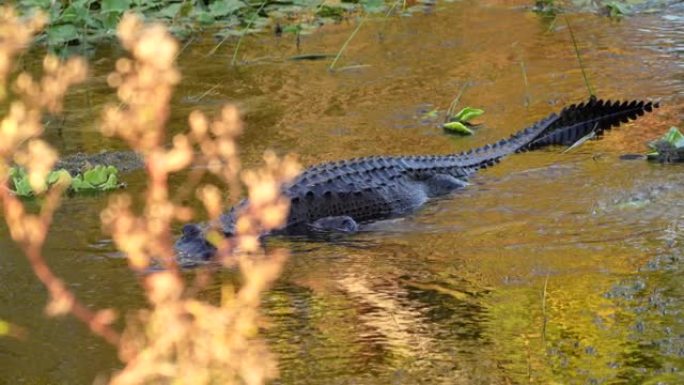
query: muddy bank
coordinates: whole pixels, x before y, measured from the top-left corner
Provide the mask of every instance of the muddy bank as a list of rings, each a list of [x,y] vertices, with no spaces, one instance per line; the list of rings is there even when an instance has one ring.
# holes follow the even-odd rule
[[[114,166],[121,172],[130,172],[141,168],[145,165],[142,156],[132,151],[105,151],[95,154],[78,153],[66,156],[58,161],[55,165],[54,169],[65,169],[73,176],[80,174],[87,170],[99,165],[106,166]]]

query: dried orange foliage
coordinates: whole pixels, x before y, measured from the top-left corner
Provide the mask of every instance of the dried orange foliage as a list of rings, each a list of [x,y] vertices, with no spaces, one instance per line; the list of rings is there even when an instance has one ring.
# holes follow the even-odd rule
[[[50,315],[73,314],[110,343],[118,343],[118,334],[109,327],[112,311],[94,312],[79,303],[63,282],[51,272],[42,255],[42,248],[48,233],[54,211],[59,205],[61,192],[58,187],[48,194],[38,214],[27,213],[22,202],[6,188],[10,163],[14,162],[27,168],[31,185],[38,192],[45,190],[45,179],[57,158],[56,150],[40,138],[44,129],[40,118],[45,111],[56,113],[61,110],[63,98],[69,87],[86,79],[86,64],[80,59],[72,59],[65,63],[52,56],[47,56],[43,63],[43,76],[37,81],[27,73],[20,73],[11,86],[20,100],[11,102],[8,113],[0,122],[0,193],[5,219],[9,226],[11,236],[20,245],[30,262],[34,272],[48,290],[51,299],[46,310]],[[29,44],[32,36],[44,25],[46,18],[40,15],[31,20],[21,21],[10,7],[0,7],[0,101],[8,95],[7,85],[13,66],[13,61]]]
[[[111,384],[261,384],[277,375],[276,365],[264,342],[258,338],[258,311],[261,295],[278,276],[287,254],[281,250],[265,253],[258,240],[259,235],[282,224],[289,208],[288,201],[280,195],[280,186],[298,173],[298,167],[292,159],[281,160],[271,153],[264,155],[265,167],[260,170],[241,173],[235,140],[242,130],[238,111],[233,107],[224,107],[217,119],[211,120],[198,111],[189,116],[190,131],[174,136],[168,148],[165,129],[173,88],[181,79],[174,62],[179,46],[161,26],[145,26],[136,16],[126,15],[116,33],[132,57],[118,60],[115,71],[107,79],[116,90],[122,105],[105,107],[101,131],[106,135],[119,137],[144,156],[149,183],[140,212],[134,210],[134,199],[126,194],[114,195],[101,215],[103,228],[111,234],[117,247],[127,255],[130,267],[140,272],[150,307],[128,314],[125,331],[120,335],[110,326],[116,316],[112,310],[92,311],[82,306],[45,264],[41,251],[60,195],[59,191],[49,191],[40,215],[27,215],[21,202],[4,187],[0,195],[13,238],[22,245],[37,275],[51,293],[50,314],[73,314],[118,348],[125,367],[111,378]],[[168,187],[169,175],[193,164],[205,164],[208,171],[219,177],[235,198],[241,179],[247,187],[251,203],[237,222],[236,236],[230,240],[221,238],[218,231],[208,229],[208,235],[219,246],[217,260],[228,266],[237,266],[244,275],[244,284],[238,289],[225,285],[220,304],[213,304],[193,298],[196,287],[188,288],[178,269],[172,244],[171,224],[177,220],[187,221],[192,215],[191,209],[172,203]],[[25,73],[17,77],[13,88],[23,101],[13,103],[0,128],[4,140],[0,144],[0,180],[5,186],[10,159],[29,167],[34,188],[40,187],[57,157],[50,146],[38,138],[43,130],[40,119],[44,111],[59,112],[64,95],[69,86],[85,79],[86,65],[77,58],[64,63],[48,56],[44,63],[44,77],[37,82]],[[0,82],[8,79],[12,60],[41,24],[35,22],[21,23],[9,8],[2,8],[0,32],[0,74]],[[227,199],[217,185],[201,185],[195,191],[212,221],[216,224]],[[146,270],[152,265],[161,265],[164,269],[153,274]],[[19,33],[8,34],[4,28],[22,29]]]

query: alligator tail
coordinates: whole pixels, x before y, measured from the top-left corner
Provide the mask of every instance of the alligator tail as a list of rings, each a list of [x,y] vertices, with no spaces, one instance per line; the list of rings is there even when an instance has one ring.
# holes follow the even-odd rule
[[[603,132],[639,117],[659,106],[658,102],[635,101],[605,101],[592,97],[588,102],[570,106],[566,108],[559,114],[559,118],[549,127],[543,135],[527,144],[522,150],[532,150],[551,145],[572,145],[584,137],[593,133],[596,137],[600,137]]]
[[[533,150],[552,145],[570,145],[592,133],[598,137],[605,131],[634,119],[658,107],[658,102],[632,101],[605,101],[592,97],[586,103],[574,104],[564,109],[558,114],[552,114],[529,127],[518,132],[506,139],[456,155],[461,167],[475,169],[485,168],[497,163],[504,157],[513,153]]]

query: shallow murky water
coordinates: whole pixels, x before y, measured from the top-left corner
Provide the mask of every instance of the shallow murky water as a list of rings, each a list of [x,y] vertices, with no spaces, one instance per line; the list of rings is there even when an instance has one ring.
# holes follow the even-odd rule
[[[684,168],[618,160],[621,153],[643,151],[645,143],[684,121],[684,7],[680,4],[659,13],[631,17],[618,22],[587,14],[570,15],[591,82],[601,98],[660,98],[663,108],[646,117],[566,154],[557,149],[514,156],[473,178],[473,185],[406,218],[376,224],[367,231],[335,244],[274,240],[294,250],[282,278],[264,301],[271,326],[266,333],[280,360],[281,377],[277,384],[497,384],[524,383],[603,384],[658,382],[674,384],[684,382],[684,294],[681,283],[684,270]],[[470,1],[444,5],[411,16],[367,21],[337,66],[349,68],[330,74],[327,61],[284,61],[298,53],[335,53],[355,26],[348,21],[303,38],[298,52],[293,37],[256,36],[244,41],[241,57],[247,64],[231,69],[232,45],[207,58],[215,42],[209,38],[190,43],[179,59],[185,77],[175,99],[173,130],[183,130],[185,115],[194,108],[214,112],[223,102],[236,102],[245,110],[248,128],[241,141],[245,164],[257,165],[264,149],[297,153],[304,164],[374,154],[447,153],[499,139],[565,105],[588,97],[564,21],[543,19],[518,6]],[[72,319],[47,320],[43,315],[46,294],[9,238],[4,223],[0,227],[0,317],[28,329],[26,340],[0,339],[0,384],[85,384],[117,367],[116,354]],[[137,281],[100,229],[98,213],[106,204],[106,196],[69,198],[59,212],[46,251],[50,263],[87,305],[125,310],[143,305]],[[72,96],[63,130],[48,135],[63,153],[121,148],[120,143],[101,139],[94,127],[100,105],[110,97],[104,79],[119,52],[100,51],[91,81]],[[461,104],[485,108],[484,123],[473,138],[447,138],[425,112],[446,108],[465,82],[469,82]],[[140,172],[126,176],[132,191],[144,189]]]

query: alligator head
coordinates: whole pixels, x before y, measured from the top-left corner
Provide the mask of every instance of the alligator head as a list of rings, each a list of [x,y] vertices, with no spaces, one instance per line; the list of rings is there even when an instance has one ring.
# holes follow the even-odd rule
[[[216,247],[207,240],[204,235],[204,231],[197,224],[186,224],[183,228],[181,237],[176,242],[174,247],[178,256],[179,260],[198,261],[206,261],[211,259],[216,252]]]
[[[206,235],[207,227],[202,227],[196,224],[186,224],[182,230],[182,234],[175,243],[174,247],[179,259],[179,260],[196,261],[208,261],[215,255],[217,250],[216,246],[206,239]],[[245,205],[242,202],[220,216],[220,231],[227,237],[232,237],[235,232],[235,225],[238,214],[238,210]]]

